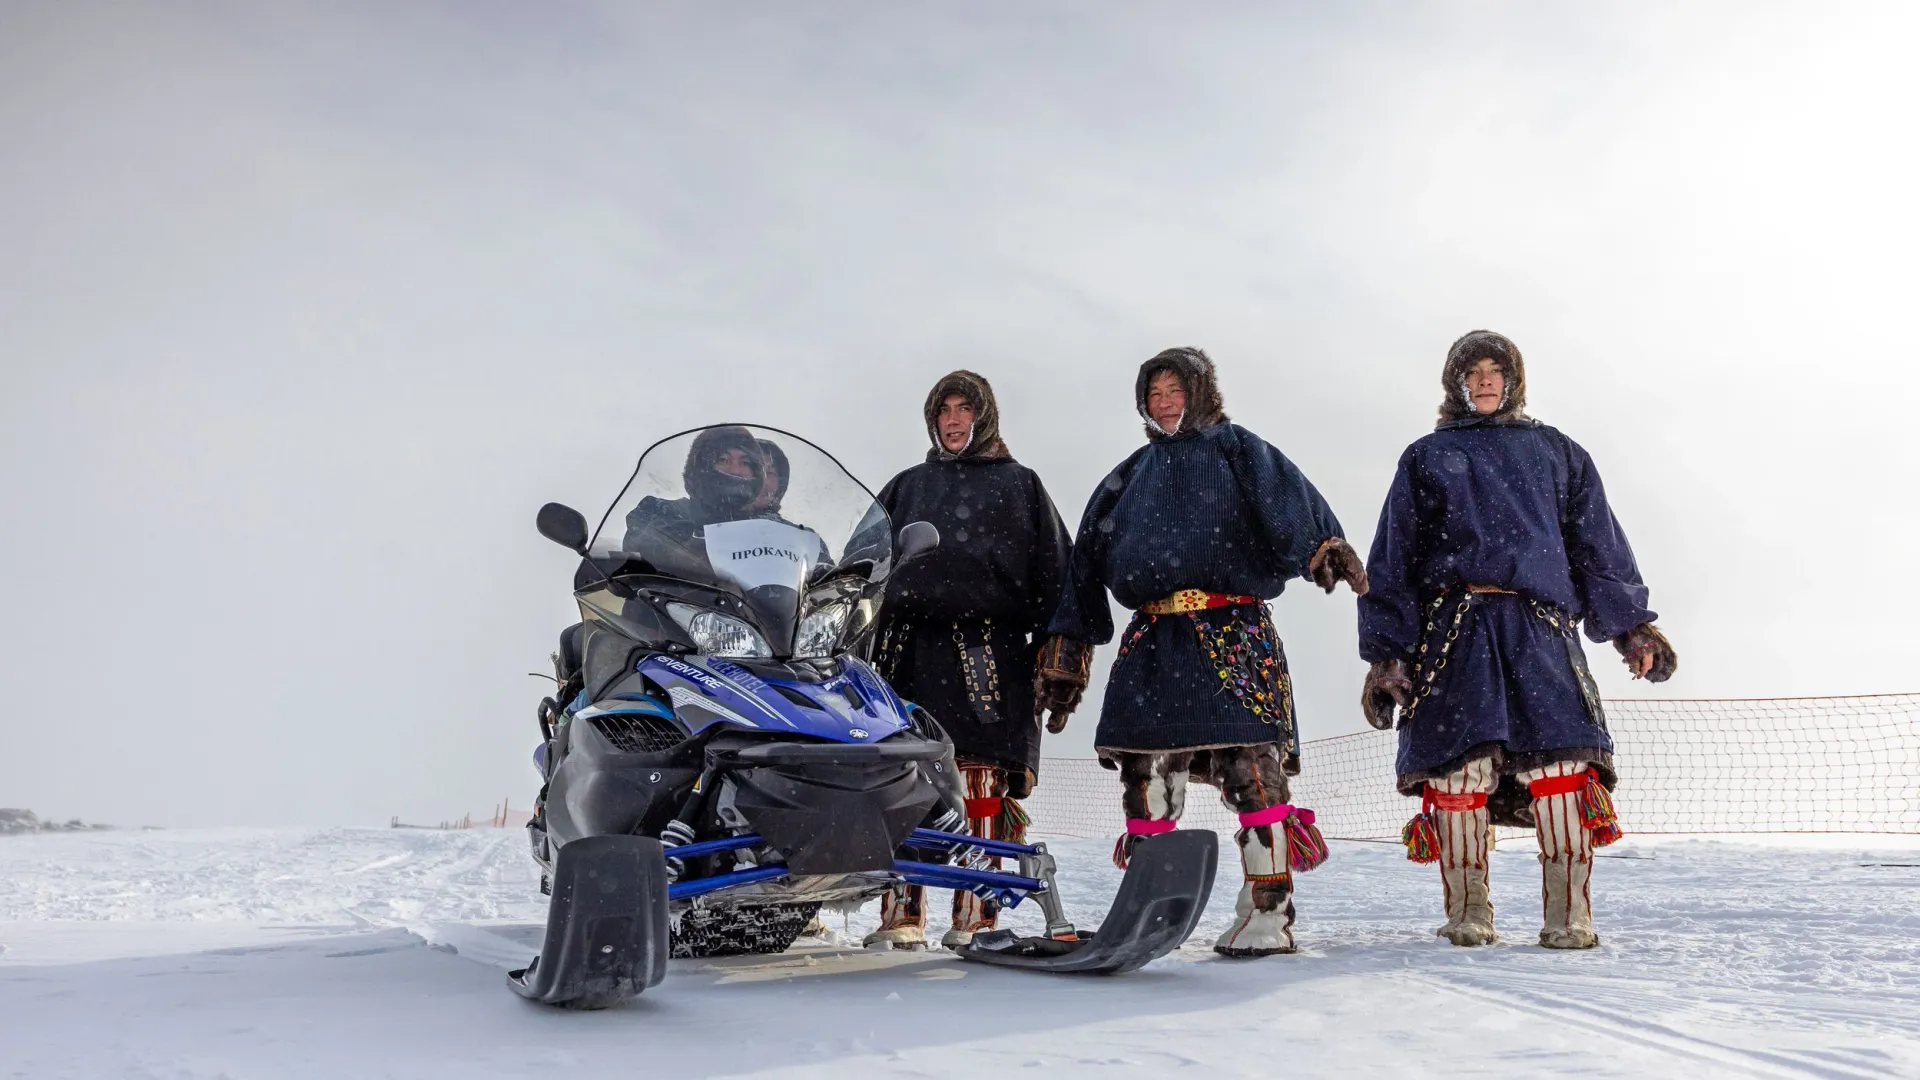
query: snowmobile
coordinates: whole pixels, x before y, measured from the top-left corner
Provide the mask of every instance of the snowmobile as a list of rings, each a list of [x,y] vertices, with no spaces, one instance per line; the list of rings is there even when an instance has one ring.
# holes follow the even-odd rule
[[[1032,899],[1044,914],[1044,937],[987,932],[957,953],[964,960],[1042,971],[1112,974],[1137,968],[1177,947],[1193,931],[1209,897],[1218,857],[1212,832],[1179,832],[1150,838],[1137,849],[1109,915],[1094,934],[1076,930],[1064,913],[1047,847],[969,836],[952,744],[933,715],[899,697],[864,659],[889,574],[938,546],[938,532],[926,521],[895,528],[871,494],[828,453],[798,436],[772,428],[728,425],[692,429],[654,443],[591,535],[580,512],[551,502],[537,514],[539,532],[582,557],[574,588],[582,622],[565,633],[555,664],[560,691],[540,704],[536,764],[545,780],[528,833],[550,906],[541,953],[509,982],[523,998],[573,1008],[606,1008],[661,982],[668,958],[784,951],[823,906],[848,911],[902,882],[979,892],[1009,908]],[[1012,873],[987,868],[992,855],[1015,860]]]

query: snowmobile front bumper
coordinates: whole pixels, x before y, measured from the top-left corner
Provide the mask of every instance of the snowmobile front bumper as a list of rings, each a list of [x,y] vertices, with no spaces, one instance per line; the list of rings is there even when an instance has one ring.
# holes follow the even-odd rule
[[[1176,831],[1143,839],[1133,848],[1125,876],[1107,916],[1096,934],[1020,938],[1009,930],[983,932],[955,952],[964,960],[1043,972],[1083,974],[1114,974],[1134,970],[1174,950],[1190,936],[1205,910],[1217,870],[1219,838],[1209,830]]]
[[[1080,933],[1067,921],[1054,879],[1054,861],[1043,843],[1030,845],[917,828],[909,837],[908,847],[945,849],[1019,859],[1019,873],[1009,874],[970,865],[894,860],[893,871],[902,881],[931,887],[974,891],[1012,908],[1029,897],[1042,905],[1048,935],[1021,939],[1009,931],[984,932],[956,953],[964,960],[1043,972],[1109,975],[1134,970],[1174,950],[1190,936],[1204,912],[1217,871],[1219,838],[1210,831],[1184,831],[1146,838],[1137,845],[1111,909],[1097,934]],[[766,865],[709,877],[673,882],[667,893],[676,901],[789,876],[786,866]],[[674,858],[689,858],[760,846],[766,841],[757,834],[745,834],[667,849]]]
[[[982,892],[1012,908],[1030,895],[1052,893],[1051,883],[1039,877],[1004,873],[966,866],[895,859],[891,869],[902,881],[931,887]],[[702,878],[675,881],[668,887],[668,899],[677,901],[789,876],[790,870],[782,865],[765,865]],[[1019,856],[1045,852],[1043,848],[917,828],[909,838],[910,847],[978,848],[991,854]],[[673,859],[682,860],[761,846],[767,842],[760,834],[750,833],[664,849]]]
[[[555,859],[546,932],[540,955],[525,969],[509,973],[510,986],[520,996],[543,1003],[583,1009],[604,1008],[634,996],[664,979],[669,951],[668,878],[662,845],[646,837],[608,835],[580,838],[561,847]]]

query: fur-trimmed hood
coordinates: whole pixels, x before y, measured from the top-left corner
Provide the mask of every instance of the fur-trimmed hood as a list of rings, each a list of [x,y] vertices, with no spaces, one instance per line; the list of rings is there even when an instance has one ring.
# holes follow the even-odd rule
[[[1509,338],[1489,330],[1474,330],[1456,340],[1449,349],[1441,378],[1443,396],[1439,409],[1438,424],[1445,424],[1468,419],[1481,418],[1491,423],[1525,419],[1526,389],[1524,362],[1520,350]],[[1464,382],[1467,370],[1482,358],[1494,359],[1506,379],[1506,398],[1495,413],[1480,417],[1464,394]]]
[[[1228,420],[1213,363],[1202,350],[1192,347],[1176,347],[1165,350],[1142,364],[1136,379],[1136,409],[1145,422],[1146,434],[1150,440],[1170,439],[1201,431]],[[1172,371],[1180,381],[1186,393],[1187,407],[1177,430],[1171,433],[1163,431],[1152,419],[1147,408],[1148,389],[1154,376],[1161,371]]]
[[[957,370],[941,378],[928,394],[922,410],[931,445],[927,458],[928,462],[1004,460],[1011,456],[1000,434],[997,401],[990,384],[982,375],[966,370]],[[972,406],[975,416],[972,438],[958,453],[947,451],[940,440],[937,420],[940,407],[949,395],[959,395]]]

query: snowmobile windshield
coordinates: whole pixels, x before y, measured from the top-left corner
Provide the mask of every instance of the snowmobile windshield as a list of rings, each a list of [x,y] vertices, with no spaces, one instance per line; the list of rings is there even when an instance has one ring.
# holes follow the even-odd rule
[[[751,626],[729,613],[670,603],[666,609],[708,654],[783,657],[832,655],[864,587],[884,580],[892,565],[893,526],[871,493],[828,453],[804,439],[776,429],[742,425],[719,425],[690,430],[660,441],[647,450],[589,542],[590,557],[644,563],[644,571],[714,588],[743,600]]]

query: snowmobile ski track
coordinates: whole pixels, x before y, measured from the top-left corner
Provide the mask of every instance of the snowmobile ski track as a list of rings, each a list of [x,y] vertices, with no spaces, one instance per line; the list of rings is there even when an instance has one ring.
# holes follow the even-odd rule
[[[1134,970],[1174,950],[1190,936],[1204,912],[1218,868],[1218,837],[1207,830],[1181,830],[1141,840],[1133,850],[1126,873],[1107,917],[1096,934],[1082,935],[1078,941],[1061,941],[1043,937],[1018,938],[1010,930],[978,934],[971,945],[954,950],[962,960],[1044,972],[1075,974],[1115,974]]]
[[[665,978],[669,947],[667,872],[662,846],[657,840],[639,836],[605,835],[577,839],[560,848],[555,862],[546,932],[541,953],[526,969],[509,973],[509,983],[516,993],[531,1000],[578,1009],[605,1008],[637,995]]]

